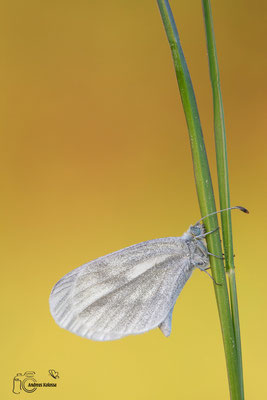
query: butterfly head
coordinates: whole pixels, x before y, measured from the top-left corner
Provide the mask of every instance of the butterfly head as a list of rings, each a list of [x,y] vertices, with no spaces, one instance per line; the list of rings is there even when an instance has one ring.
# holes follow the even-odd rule
[[[205,233],[205,229],[204,225],[199,222],[198,221],[195,225],[191,225],[189,229],[189,233],[192,234],[190,235],[197,239],[201,239],[202,237]]]

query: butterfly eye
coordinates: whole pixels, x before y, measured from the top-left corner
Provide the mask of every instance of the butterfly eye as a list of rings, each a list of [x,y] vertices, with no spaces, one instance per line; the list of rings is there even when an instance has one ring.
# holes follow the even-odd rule
[[[193,237],[197,237],[197,236],[201,235],[201,230],[200,226],[197,226],[195,225],[190,228],[190,233],[191,233]]]

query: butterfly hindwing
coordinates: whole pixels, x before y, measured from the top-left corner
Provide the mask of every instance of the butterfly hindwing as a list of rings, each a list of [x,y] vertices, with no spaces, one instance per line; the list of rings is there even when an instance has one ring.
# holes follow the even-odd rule
[[[170,335],[172,309],[179,294],[192,272],[189,263],[186,244],[179,238],[172,238],[155,239],[126,248],[99,258],[84,265],[67,274],[55,285],[50,297],[50,306],[53,317],[60,326],[81,336],[96,340],[113,340],[132,334],[142,333],[159,326],[166,336]]]

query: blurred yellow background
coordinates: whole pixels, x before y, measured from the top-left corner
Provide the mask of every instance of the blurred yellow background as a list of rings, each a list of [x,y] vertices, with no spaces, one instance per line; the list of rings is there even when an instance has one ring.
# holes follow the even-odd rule
[[[18,372],[35,371],[39,381],[49,381],[48,369],[59,371],[58,388],[39,388],[32,394],[21,392],[18,398],[70,400],[74,398],[99,400],[108,399],[228,399],[228,388],[224,355],[213,286],[209,278],[197,271],[186,285],[176,304],[171,337],[166,339],[159,330],[113,342],[98,343],[81,338],[59,328],[50,315],[48,303],[49,294],[55,282],[75,267],[105,254],[144,240],[168,236],[179,236],[200,217],[194,182],[188,136],[171,57],[156,1],[85,1],[16,0],[5,3],[1,18],[2,69],[1,74],[1,202],[2,253],[1,298],[1,398],[6,400],[17,397],[12,392],[13,378]],[[251,211],[249,216],[233,211],[233,226],[243,350],[246,399],[267,399],[266,374],[266,290],[267,271],[265,258],[266,216],[266,25],[263,19],[265,1],[212,2],[226,120],[232,204],[245,206]],[[171,3],[196,93],[217,197],[211,97],[201,1],[171,1]]]

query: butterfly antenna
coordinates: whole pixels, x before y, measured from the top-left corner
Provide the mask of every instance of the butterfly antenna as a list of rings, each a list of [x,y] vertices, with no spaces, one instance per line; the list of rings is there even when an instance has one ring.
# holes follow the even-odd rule
[[[231,207],[217,211],[211,213],[203,217],[198,221],[197,222],[196,224],[200,222],[204,219],[212,215],[223,212],[229,210],[237,209],[243,212],[248,214],[250,212],[247,209],[241,206],[234,206],[232,207]]]

